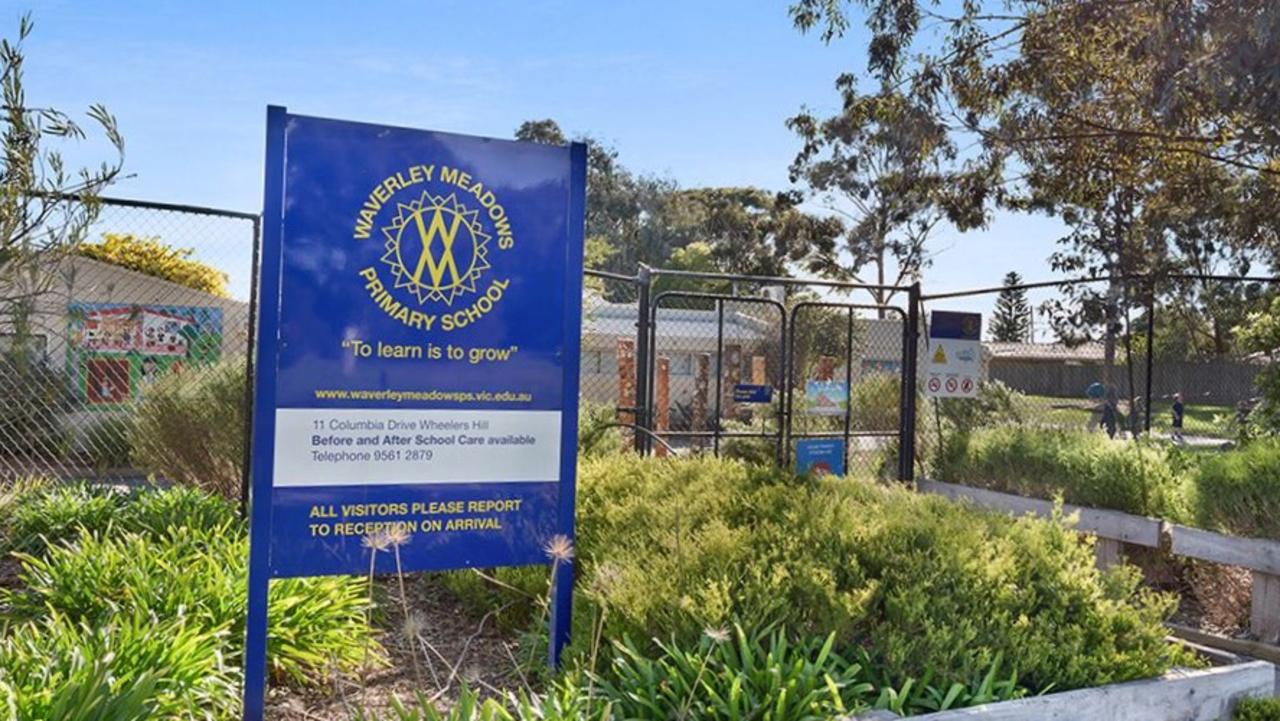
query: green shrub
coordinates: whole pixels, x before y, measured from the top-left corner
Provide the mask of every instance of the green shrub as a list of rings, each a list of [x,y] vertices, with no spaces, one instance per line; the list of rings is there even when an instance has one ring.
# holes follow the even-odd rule
[[[618,422],[616,407],[612,404],[604,403],[593,403],[582,399],[579,406],[578,455],[586,457],[606,455],[622,451],[624,446],[624,437],[620,428],[613,425]]]
[[[575,645],[580,655],[603,608],[605,638],[669,638],[682,645],[695,643],[705,627],[738,624],[756,630],[778,622],[803,637],[835,633],[841,647],[866,646],[888,679],[925,679],[941,688],[980,679],[1001,659],[1029,689],[1072,688],[1156,675],[1182,656],[1165,642],[1162,622],[1172,610],[1174,600],[1138,590],[1139,577],[1122,568],[1103,575],[1094,566],[1091,549],[1064,525],[976,512],[942,499],[840,479],[796,480],[778,472],[710,458],[659,461],[621,456],[580,464],[577,556],[583,581],[575,621]],[[519,591],[491,591],[512,602],[546,593],[546,572],[526,570],[499,571],[499,578]],[[541,609],[526,603],[531,618]]]
[[[167,618],[182,614],[210,629],[228,628],[227,654],[237,655],[243,638],[248,548],[246,532],[231,503],[191,488],[145,489],[126,494],[99,487],[75,485],[38,487],[13,502],[7,527],[18,531],[12,543],[21,551],[20,590],[0,594],[12,621],[35,620],[52,610],[79,622],[104,623],[122,613],[144,612]],[[271,667],[275,674],[303,682],[328,667],[353,668],[375,649],[365,617],[368,587],[364,578],[319,577],[276,580],[271,585],[269,602]]]
[[[935,470],[939,480],[1050,500],[1060,495],[1069,504],[1111,509],[1180,521],[1188,518],[1186,481],[1174,472],[1164,452],[1160,448],[1129,442],[1115,442],[1098,433],[1058,429],[1006,426],[953,435],[939,452]]]
[[[248,546],[245,536],[231,526],[197,529],[173,525],[162,539],[134,532],[82,535],[75,541],[49,547],[43,556],[20,555],[22,590],[9,594],[10,616],[16,620],[33,620],[52,610],[91,624],[105,623],[119,614],[139,610],[167,619],[183,613],[206,628],[230,629],[229,651],[236,656],[243,636]],[[363,661],[374,646],[365,620],[367,585],[362,578],[321,577],[278,580],[270,586],[268,651],[272,670],[302,683],[329,666],[350,670]]]
[[[545,693],[531,696],[524,692],[504,701],[482,701],[464,687],[458,702],[448,712],[440,712],[424,697],[411,704],[393,703],[392,714],[380,718],[398,721],[551,721],[575,719],[627,719],[637,721],[666,721],[673,719],[808,721],[841,717],[875,707],[906,714],[942,710],[1018,697],[1025,692],[1007,679],[998,678],[995,667],[974,683],[941,688],[910,680],[898,687],[877,688],[870,682],[865,653],[858,651],[858,660],[849,660],[837,653],[835,635],[793,641],[781,630],[763,630],[749,635],[740,628],[735,631],[709,631],[697,644],[658,643],[653,652],[628,640],[616,641],[612,661],[597,673],[579,668],[552,682]],[[356,718],[369,720],[380,717],[360,712]]]
[[[1233,717],[1234,721],[1280,721],[1280,699],[1272,698],[1261,699],[1248,698],[1240,700]]]
[[[125,468],[130,465],[132,454],[133,420],[129,415],[106,416],[97,421],[87,429],[82,440],[83,445],[87,452],[88,460],[92,467],[98,470]]]
[[[52,721],[141,721],[145,719],[228,719],[238,706],[238,669],[223,656],[222,648],[228,640],[226,627],[209,628],[180,613],[168,618],[136,611],[122,614],[100,623],[77,622],[56,611],[32,623],[16,626],[0,637],[0,708],[9,711],[7,718]]]
[[[843,658],[834,651],[835,635],[793,645],[782,631],[764,632],[749,636],[739,628],[735,636],[719,642],[707,637],[695,646],[681,647],[674,644],[659,644],[659,652],[653,659],[630,642],[619,642],[615,659],[606,672],[595,677],[595,684],[621,718],[660,720],[682,718],[737,720],[754,717],[767,710],[771,719],[794,720],[835,717],[863,710],[870,705],[873,687],[861,679],[862,667]]]
[[[1196,523],[1205,528],[1243,536],[1280,539],[1280,441],[1256,441],[1239,450],[1204,456],[1194,474],[1192,499]]]
[[[68,407],[70,400],[69,384],[65,375],[36,361],[7,354],[0,354],[0,455],[16,457],[62,458],[69,448],[69,440],[60,420],[61,412]]]
[[[850,393],[851,398],[852,428],[858,431],[896,431],[900,428],[901,382],[899,374],[876,372],[854,379]]]
[[[980,382],[976,398],[949,398],[939,399],[937,407],[940,416],[954,432],[967,433],[980,427],[1022,423],[1026,404],[1026,395],[1011,388],[999,380]]]
[[[145,488],[125,493],[106,485],[36,483],[26,490],[16,492],[6,510],[0,509],[0,554],[14,551],[41,554],[47,545],[75,538],[86,532],[102,533],[109,530],[142,532],[154,537],[163,537],[171,526],[192,529],[212,529],[237,522],[236,510],[227,502],[195,489],[176,487],[164,490]]]
[[[245,369],[243,360],[228,360],[209,367],[189,369],[162,377],[146,390],[137,410],[132,445],[135,464],[166,479],[206,490],[228,499],[238,499],[242,480],[246,421],[244,413]]]

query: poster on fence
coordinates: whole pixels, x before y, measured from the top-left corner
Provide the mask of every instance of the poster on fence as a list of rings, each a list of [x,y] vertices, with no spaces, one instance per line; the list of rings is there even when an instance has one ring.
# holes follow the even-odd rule
[[[823,380],[808,380],[805,384],[805,399],[804,408],[807,415],[824,416],[844,416],[848,410],[849,385],[845,381]]]
[[[259,372],[255,388],[250,614],[254,647],[245,675],[257,685],[265,619],[265,574],[274,577],[548,564],[547,546],[572,538],[579,369],[586,147],[536,144],[294,115],[275,107],[269,110],[258,347]],[[570,570],[562,567],[553,616],[553,654],[567,638]],[[261,701],[257,688],[246,690],[247,710]]]
[[[977,396],[982,371],[981,354],[981,329],[982,319],[980,314],[943,311],[932,311],[930,317],[927,352],[924,364],[924,384],[926,396],[936,398],[973,398]]]

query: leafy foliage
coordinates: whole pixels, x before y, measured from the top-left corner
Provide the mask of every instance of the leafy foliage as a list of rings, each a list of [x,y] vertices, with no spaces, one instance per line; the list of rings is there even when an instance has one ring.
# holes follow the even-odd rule
[[[452,710],[441,712],[421,696],[414,704],[395,703],[386,721],[521,721],[537,719],[625,719],[639,721],[666,721],[673,719],[820,721],[866,710],[872,706],[904,713],[940,710],[1019,697],[1026,691],[998,676],[996,665],[975,683],[939,688],[909,680],[900,687],[877,688],[869,682],[868,655],[857,650],[858,661],[848,660],[835,651],[837,638],[833,635],[794,641],[784,631],[765,629],[751,635],[739,629],[713,631],[715,639],[705,634],[700,641],[683,646],[673,642],[656,643],[654,651],[625,639],[616,642],[612,662],[598,673],[578,669],[553,682],[545,694],[514,694],[508,699],[481,702],[473,692],[464,689]],[[361,712],[356,718],[372,720],[373,716]]]
[[[1280,721],[1280,699],[1272,698],[1245,698],[1240,701],[1232,718],[1236,721]]]
[[[141,721],[154,718],[219,720],[232,716],[238,706],[239,670],[222,650],[228,640],[227,627],[210,628],[182,613],[165,616],[129,610],[95,624],[74,620],[56,610],[33,622],[16,626],[0,637],[0,708],[9,710],[12,718],[54,721]]]
[[[61,412],[68,407],[70,399],[66,377],[62,373],[32,359],[0,352],[0,454],[19,457],[25,454],[49,454],[56,457],[65,452],[69,444],[60,420]]]
[[[782,623],[801,638],[835,633],[839,650],[862,644],[889,680],[928,679],[938,689],[984,677],[999,658],[1027,689],[1070,688],[1155,675],[1183,657],[1164,642],[1161,622],[1172,610],[1172,599],[1138,590],[1139,579],[1128,571],[1097,572],[1090,548],[1063,525],[978,513],[940,499],[841,479],[795,480],[780,472],[709,459],[652,460],[623,456],[581,462],[577,556],[583,580],[607,567],[610,583],[580,587],[576,637],[581,644],[602,608],[605,638],[668,639],[683,648],[695,643],[708,625],[759,629]],[[498,579],[521,591],[489,590],[507,602],[523,603],[546,588],[545,571],[498,571]],[[475,575],[454,575],[454,585],[474,584]]]
[[[1278,256],[1280,229],[1273,210],[1280,195],[1280,171],[1275,162],[1280,137],[1272,120],[1280,103],[1280,80],[1262,70],[1276,51],[1280,10],[1265,0],[1224,3],[1118,3],[1110,1],[976,0],[949,7],[924,0],[793,0],[790,14],[798,30],[819,32],[824,43],[836,40],[861,18],[870,32],[865,67],[873,82],[842,74],[841,138],[860,138],[887,126],[891,137],[939,137],[971,148],[947,214],[978,219],[989,205],[1058,215],[1071,229],[1049,262],[1057,272],[1094,277],[1142,274],[1167,280],[1159,287],[1118,281],[1104,288],[1079,285],[1062,289],[1067,301],[1041,306],[1060,335],[1079,341],[1102,335],[1111,349],[1126,311],[1160,292],[1178,313],[1173,316],[1217,355],[1231,351],[1230,329],[1256,296],[1247,286],[1206,279],[1172,281],[1172,274],[1241,274]],[[887,98],[912,110],[887,120],[872,110]],[[934,180],[927,174],[909,180],[906,194],[932,189]]]
[[[832,254],[843,226],[838,219],[807,213],[798,207],[804,198],[793,192],[775,193],[755,187],[733,187],[683,189],[667,178],[635,173],[621,164],[617,150],[590,136],[580,136],[588,151],[586,230],[591,267],[632,275],[640,263],[663,267],[775,276],[791,274],[789,264],[813,254]],[[569,139],[553,119],[526,121],[514,133],[518,140],[561,145]],[[612,284],[610,300],[633,300],[628,287]],[[714,290],[705,286],[687,281],[660,286],[658,290],[675,287]]]
[[[1200,463],[1195,473],[1192,500],[1195,521],[1202,527],[1241,536],[1280,539],[1280,442],[1269,440],[1252,443],[1240,450],[1207,456]]]
[[[616,657],[606,672],[596,678],[596,684],[620,717],[630,719],[694,718],[733,721],[750,718],[767,709],[772,719],[822,719],[866,709],[873,687],[861,679],[862,666],[847,661],[834,651],[835,635],[792,645],[783,631],[765,631],[749,636],[739,627],[732,636],[720,642],[704,637],[697,645],[658,644],[659,653],[652,658],[630,641],[618,642]]]
[[[245,442],[245,366],[243,360],[232,359],[205,367],[189,368],[180,373],[166,374],[147,388],[135,412],[132,442],[132,457],[135,464],[169,480],[204,489],[228,499],[238,499],[242,482]]]
[[[163,490],[144,488],[125,493],[105,486],[37,482],[16,492],[13,501],[0,507],[0,553],[16,551],[36,555],[43,554],[47,546],[77,539],[82,534],[104,534],[109,532],[138,533],[154,538],[164,538],[175,527],[204,531],[227,527],[238,521],[234,508],[225,502],[195,489],[176,487]]]
[[[87,137],[83,128],[66,113],[50,107],[29,107],[25,82],[26,59],[23,45],[34,29],[29,13],[20,20],[16,39],[0,39],[0,94],[2,101],[0,140],[4,146],[0,165],[0,314],[10,319],[12,332],[20,338],[31,333],[32,313],[36,299],[49,290],[57,275],[47,269],[82,240],[99,213],[98,193],[117,178],[123,165],[124,142],[113,116],[101,105],[90,105],[87,114],[115,153],[115,159],[96,168],[69,169],[56,145],[49,147],[48,141],[81,140]],[[68,199],[67,194],[80,195],[80,200]]]
[[[219,297],[228,297],[227,286],[229,278],[226,273],[204,263],[192,259],[195,250],[188,248],[175,248],[164,243],[157,237],[139,237],[132,234],[106,233],[100,242],[80,244],[76,252],[86,257],[139,272]]]
[[[579,404],[578,454],[583,457],[592,457],[609,455],[623,451],[624,445],[624,437],[621,429],[613,424],[618,423],[617,411],[613,404],[605,403],[595,403],[582,399]]]
[[[1003,426],[950,435],[940,452],[935,471],[940,480],[1049,500],[1061,496],[1067,503],[1110,509],[1180,521],[1188,518],[1185,480],[1174,471],[1162,449],[1133,443],[1113,443],[1102,433],[1014,426]]]
[[[43,711],[19,718],[224,718],[236,704],[244,620],[248,545],[245,529],[229,503],[192,488],[144,489],[127,494],[91,486],[34,485],[0,508],[0,522],[21,551],[18,589],[0,591],[0,606],[6,610],[6,626],[0,633],[0,702]],[[310,683],[331,670],[351,669],[379,654],[366,621],[367,583],[363,578],[328,577],[284,580],[272,584],[269,599],[269,664],[275,676]],[[80,698],[60,716],[54,712]],[[48,692],[62,687],[68,694]]]
[[[956,432],[963,434],[980,427],[1019,423],[1023,420],[1026,406],[1026,395],[997,380],[989,380],[980,382],[976,397],[969,399],[944,398],[938,400],[937,411],[943,421]]]
[[[1275,361],[1280,360],[1280,298],[1273,300],[1267,309],[1249,314],[1243,324],[1235,329],[1241,345],[1245,351],[1263,356],[1269,361],[1259,371],[1255,383],[1263,401],[1251,413],[1248,420],[1253,432],[1272,435],[1280,434],[1280,365]]]

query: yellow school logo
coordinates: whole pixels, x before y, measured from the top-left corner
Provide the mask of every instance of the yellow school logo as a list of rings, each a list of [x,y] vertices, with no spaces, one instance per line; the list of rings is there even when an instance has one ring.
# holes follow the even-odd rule
[[[476,282],[489,266],[487,259],[487,245],[491,238],[484,230],[479,218],[479,210],[470,210],[451,193],[448,197],[436,196],[424,190],[418,200],[398,205],[398,214],[382,231],[386,238],[386,252],[381,259],[389,267],[395,280],[393,289],[408,289],[421,304],[431,301],[439,301],[451,306],[459,295],[476,292]]]
[[[500,303],[511,282],[494,258],[516,248],[516,238],[510,217],[494,191],[465,171],[454,167],[418,164],[383,178],[373,189],[356,214],[353,237],[357,242],[382,240],[378,253],[357,273],[372,302],[385,314],[407,326],[426,331],[451,331],[478,322]]]

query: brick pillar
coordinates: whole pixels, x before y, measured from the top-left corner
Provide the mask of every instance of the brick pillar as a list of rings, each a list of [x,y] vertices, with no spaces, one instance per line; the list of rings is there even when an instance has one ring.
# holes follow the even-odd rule
[[[751,370],[751,383],[755,385],[763,385],[767,384],[766,359],[764,356],[756,355],[752,357]]]
[[[617,403],[619,408],[636,408],[636,356],[635,341],[627,338],[619,338],[617,342],[618,396]],[[617,417],[619,423],[637,423],[638,419],[633,411],[618,410]],[[634,444],[634,432],[627,428],[624,433],[628,448]]]
[[[742,362],[742,351],[740,346],[732,345],[724,348],[723,366],[724,376],[722,390],[722,406],[724,418],[737,418],[737,407],[733,400],[733,387],[740,383]]]
[[[706,353],[696,354],[695,360],[696,364],[694,394],[692,400],[691,417],[691,430],[696,431],[706,430],[706,417],[708,408],[710,379],[710,369],[711,355]],[[694,447],[701,449],[703,445],[703,438],[694,436]]]

